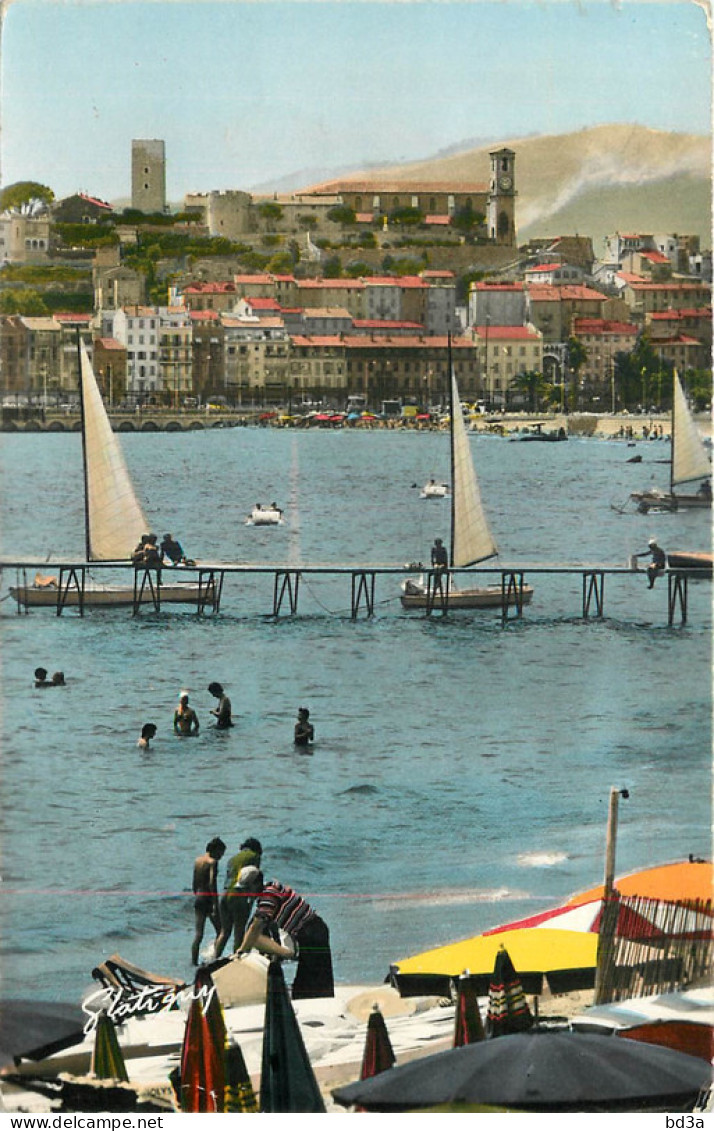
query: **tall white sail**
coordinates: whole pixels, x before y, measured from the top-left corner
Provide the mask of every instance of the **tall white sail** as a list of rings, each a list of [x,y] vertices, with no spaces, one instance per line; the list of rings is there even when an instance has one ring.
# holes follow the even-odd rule
[[[487,522],[481,499],[480,490],[472,458],[468,436],[464,422],[456,379],[452,370],[451,433],[453,473],[452,496],[452,567],[465,567],[496,555],[498,551]]]
[[[129,558],[142,533],[148,531],[147,521],[135,494],[118,440],[111,427],[84,344],[80,343],[84,444],[86,478],[87,552],[90,560],[120,560]]]
[[[673,489],[680,485],[707,477],[712,473],[707,451],[691,413],[678,375],[675,370],[674,375],[673,408],[672,464],[671,480]]]

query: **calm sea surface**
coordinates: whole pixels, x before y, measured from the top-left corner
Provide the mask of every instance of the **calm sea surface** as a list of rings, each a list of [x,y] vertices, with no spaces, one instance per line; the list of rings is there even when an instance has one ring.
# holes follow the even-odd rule
[[[395,960],[551,905],[602,879],[609,787],[631,791],[620,807],[619,872],[711,851],[711,585],[690,584],[688,625],[667,627],[667,583],[648,591],[643,576],[606,579],[604,621],[581,621],[581,579],[530,577],[537,591],[521,622],[502,628],[497,611],[427,617],[400,609],[397,577],[377,578],[375,618],[350,620],[350,579],[304,578],[298,617],[270,618],[273,578],[269,576],[227,578],[220,616],[200,619],[188,610],[131,616],[128,611],[17,615],[10,598],[0,602],[3,667],[0,968],[4,995],[77,1000],[97,963],[113,952],[155,971],[188,977],[193,915],[189,891],[193,859],[216,834],[234,851],[248,834],[263,841],[265,870],[305,894],[331,927],[337,980],[381,980]],[[415,484],[449,475],[446,435],[238,429],[123,437],[125,455],[155,531],[172,530],[192,557],[261,563],[399,563],[427,557],[434,536],[448,537],[448,502],[420,500]],[[667,549],[709,549],[709,513],[643,516],[616,512],[632,489],[668,478],[665,443],[640,444],[641,465],[626,463],[634,450],[617,441],[573,440],[566,444],[525,444],[474,435],[472,444],[484,496],[503,562],[625,562],[655,534]],[[80,439],[77,435],[6,435],[1,438],[3,555],[83,555]],[[181,688],[188,688],[203,725],[197,740],[173,737],[172,714]],[[212,730],[207,684],[222,681],[232,700],[236,725],[228,734]],[[287,511],[283,528],[255,529],[243,521],[254,502],[276,499]],[[314,754],[297,753],[291,741],[299,705],[309,706],[316,731]],[[67,688],[34,691],[32,672],[37,665],[66,673]],[[153,750],[138,751],[135,741],[145,720],[159,727]],[[2,578],[2,597],[15,578],[8,570]]]

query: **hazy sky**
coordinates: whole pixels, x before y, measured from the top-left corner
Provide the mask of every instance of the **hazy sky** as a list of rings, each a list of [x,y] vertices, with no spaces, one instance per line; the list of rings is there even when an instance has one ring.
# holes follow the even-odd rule
[[[109,200],[130,195],[131,138],[162,138],[166,141],[168,198],[178,203],[186,191],[251,187],[299,170],[420,159],[469,138],[495,142],[532,133],[558,133],[605,122],[629,122],[685,132],[706,133],[710,130],[710,43],[704,11],[696,3],[590,0],[403,2],[275,0],[14,0],[4,10],[2,37],[1,183],[33,179],[51,186],[59,198],[81,189]]]

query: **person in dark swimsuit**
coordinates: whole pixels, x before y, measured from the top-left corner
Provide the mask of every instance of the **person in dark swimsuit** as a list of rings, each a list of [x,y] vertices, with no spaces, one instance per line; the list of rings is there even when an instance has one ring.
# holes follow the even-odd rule
[[[309,709],[301,707],[298,712],[298,719],[294,729],[294,741],[295,745],[306,746],[314,740],[314,727],[309,721]]]
[[[39,666],[34,672],[35,681],[34,688],[43,688],[52,686],[52,681],[47,679],[47,670]]]
[[[197,966],[199,959],[199,952],[204,933],[206,918],[210,919],[218,937],[221,926],[218,905],[217,879],[218,863],[226,851],[226,845],[220,838],[216,837],[207,843],[205,853],[195,859],[193,874],[193,880],[195,931],[191,952],[192,964]]]
[[[199,723],[198,718],[194,710],[189,705],[189,695],[185,692],[180,695],[179,705],[174,714],[173,725],[175,733],[184,736],[188,736],[198,734],[199,728]]]
[[[216,729],[225,729],[229,728],[233,725],[232,718],[232,711],[230,699],[225,695],[223,687],[219,682],[213,682],[208,685],[208,692],[219,700],[217,708],[211,710],[211,714],[216,717]]]

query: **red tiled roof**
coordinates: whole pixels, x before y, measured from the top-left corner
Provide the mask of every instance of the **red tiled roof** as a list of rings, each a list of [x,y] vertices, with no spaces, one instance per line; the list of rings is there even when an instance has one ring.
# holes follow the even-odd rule
[[[184,289],[183,293],[194,294],[230,294],[235,293],[235,284],[232,282],[198,282],[196,283],[188,284]]]
[[[521,291],[525,288],[523,282],[518,281],[516,282],[477,282],[472,285],[472,289],[479,291],[492,291],[496,292],[509,291]]]
[[[706,289],[710,289],[710,284],[702,282],[689,283],[687,282],[672,282],[662,283],[642,282],[638,281],[629,283],[633,289],[638,290],[655,291],[672,291],[678,293]]]
[[[92,320],[93,315],[89,313],[55,312],[53,315],[54,319],[61,324],[87,324]]]
[[[451,220],[450,216],[438,214],[426,214],[424,218],[425,225],[434,226],[450,226]]]
[[[122,343],[111,337],[104,338],[97,338],[93,341],[95,345],[99,345],[106,350],[123,350],[126,348]]]
[[[670,263],[668,257],[659,251],[648,250],[644,250],[639,253],[641,257],[653,263],[666,264]]]
[[[670,310],[662,312],[653,312],[650,316],[652,320],[672,320],[690,318],[711,318],[712,312],[712,307],[700,307],[698,308],[683,308],[675,310]]]
[[[416,322],[396,320],[362,319],[355,319],[353,323],[354,330],[385,329],[409,329],[414,331],[423,333],[424,329],[421,323]]]
[[[240,274],[234,275],[233,280],[235,285],[246,284],[254,284],[258,283],[263,284],[268,283],[272,283],[274,277],[269,274],[263,273],[261,274]]]
[[[206,322],[211,321],[220,321],[219,312],[212,310],[196,310],[189,312],[189,316],[192,321],[198,322],[202,321]]]
[[[337,179],[312,185],[307,192],[313,194],[318,193],[325,194],[358,193],[376,195],[388,194],[405,196],[432,193],[465,194],[487,194],[490,188],[484,183],[445,181],[393,181]]]
[[[429,270],[425,270],[420,273],[423,279],[438,278],[452,279],[455,278],[455,273],[450,270],[440,270],[433,269]]]
[[[632,323],[612,321],[604,319],[588,318],[574,318],[573,323],[574,333],[585,334],[629,334],[636,335],[638,331],[637,327]]]
[[[527,287],[531,298],[541,301],[579,301],[592,300],[606,301],[607,296],[600,292],[583,285],[569,285],[555,286],[547,284],[532,284]]]
[[[338,278],[334,279],[302,279],[297,281],[298,288],[306,290],[325,289],[350,289],[359,290],[364,288],[364,284],[361,280],[351,279]]]
[[[113,207],[108,203],[98,198],[95,198],[84,193],[78,193],[79,198],[93,205],[113,213]]]
[[[252,308],[258,310],[281,310],[280,305],[274,298],[266,297],[251,297],[241,300],[243,301]]]

